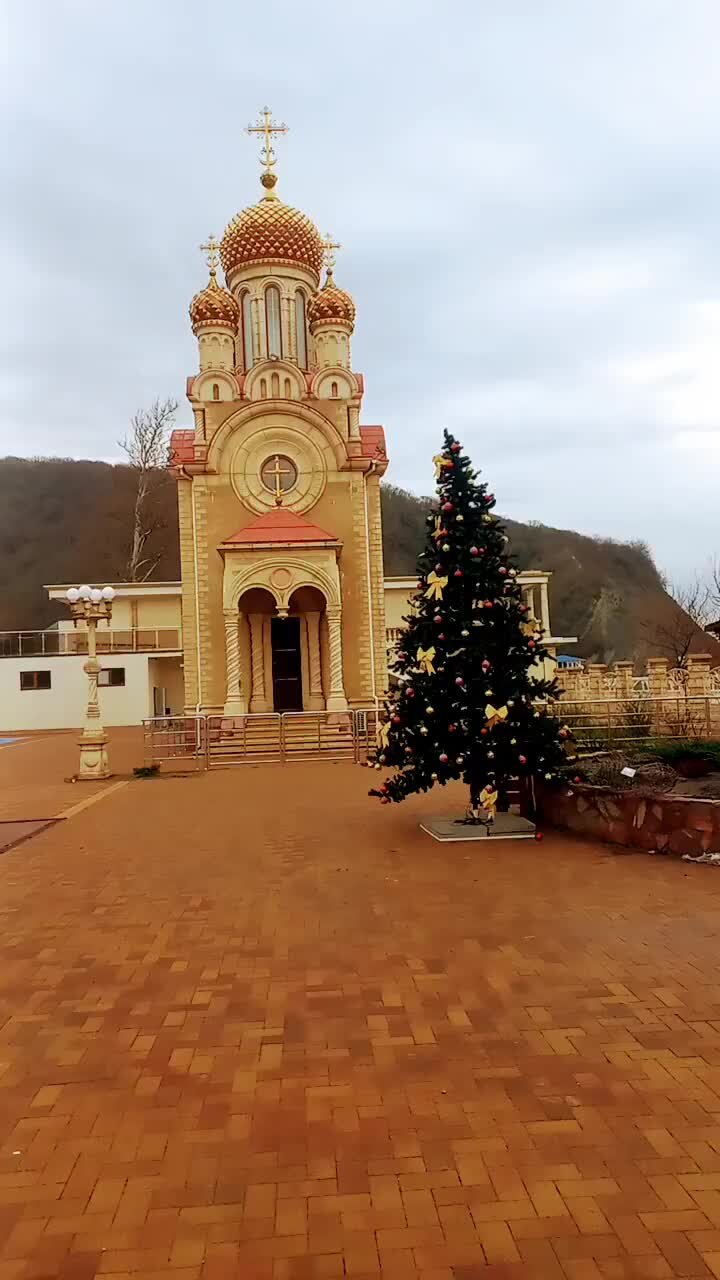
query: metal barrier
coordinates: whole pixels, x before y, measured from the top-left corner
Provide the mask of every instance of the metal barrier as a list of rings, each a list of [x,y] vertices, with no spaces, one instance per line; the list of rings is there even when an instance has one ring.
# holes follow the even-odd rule
[[[195,769],[205,769],[206,757],[206,739],[207,733],[206,716],[154,717],[143,720],[144,761],[146,765],[157,764],[172,760],[183,760],[192,761]]]
[[[192,759],[196,768],[210,769],[239,765],[319,760],[330,762],[344,760],[361,761],[374,746],[378,713],[374,709],[340,712],[300,712],[251,714],[240,716],[208,715],[181,717],[154,717],[143,721],[146,763],[162,763],[169,760]]]
[[[569,726],[580,745],[602,748],[626,744],[638,744],[655,739],[704,739],[720,736],[720,698],[716,696],[679,696],[642,697],[619,699],[562,699],[552,705],[553,714]]]

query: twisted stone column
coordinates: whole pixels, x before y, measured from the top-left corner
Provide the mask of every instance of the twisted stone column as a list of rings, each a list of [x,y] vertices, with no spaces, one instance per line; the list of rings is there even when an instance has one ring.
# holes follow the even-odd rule
[[[347,701],[344,690],[342,662],[342,641],[341,612],[340,608],[327,609],[329,656],[329,691],[326,705],[328,711],[340,711],[347,710]]]
[[[305,616],[307,632],[308,668],[308,710],[325,710],[325,705],[322,689],[320,642],[320,612],[308,612]]]
[[[224,711],[225,716],[242,715],[247,713],[247,701],[242,695],[240,675],[239,629],[240,617],[237,609],[224,609],[224,614],[226,649],[226,667],[227,673],[226,696]]]
[[[256,713],[266,712],[271,709],[267,700],[265,680],[265,666],[263,632],[264,615],[260,614],[250,614],[249,619],[251,634],[251,648],[252,688],[250,704],[250,711]]]

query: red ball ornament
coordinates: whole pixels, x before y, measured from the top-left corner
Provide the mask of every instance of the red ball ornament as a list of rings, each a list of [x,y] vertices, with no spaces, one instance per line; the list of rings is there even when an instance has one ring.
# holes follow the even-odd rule
[[[390,803],[390,800],[388,796],[382,796],[380,800],[381,805],[382,804],[386,804]]]
[[[469,550],[470,555],[475,556],[480,554],[479,548],[472,546]]]
[[[464,686],[464,679],[462,676],[458,676],[455,680],[455,684],[458,686]]]
[[[504,567],[500,567],[499,570],[499,574],[502,575],[506,575],[508,570]]]
[[[523,766],[527,764],[527,759],[524,755],[520,755],[518,758],[519,764]]]
[[[400,724],[401,723],[401,719],[400,715],[395,714],[392,718],[392,723],[396,724]]]
[[[463,574],[462,570],[458,569],[456,569],[454,573],[454,577],[457,578],[462,578]]]
[[[436,625],[441,625],[443,621],[442,615],[438,614],[434,616],[433,620]]]
[[[448,501],[443,504],[441,508],[443,512],[448,513],[453,512],[454,508],[453,504],[449,501]]]
[[[441,753],[438,758],[440,762],[444,764],[448,762],[448,758],[447,754],[443,753]]]
[[[481,669],[485,672],[489,671],[491,667],[489,660],[485,659],[481,664]]]
[[[528,648],[532,650],[536,647],[535,641],[531,639],[528,643]]]
[[[437,640],[440,641],[445,641],[446,637],[444,633],[442,632],[438,634]]]
[[[574,784],[579,785],[577,784],[581,784],[582,780],[579,776],[576,776],[573,780]]]
[[[544,837],[542,832],[536,832],[535,835],[535,840],[539,842],[541,842],[542,841]]]
[[[491,609],[493,606],[493,602],[490,600],[486,600],[484,603],[484,607],[487,609]]]
[[[458,442],[454,442],[451,446],[451,452],[459,452],[463,446]]]
[[[414,688],[410,687],[409,686],[406,690],[406,695],[408,698],[412,698],[415,696],[415,692]]]
[[[456,724],[451,724],[449,725],[448,726],[448,732],[454,732],[458,729]]]
[[[494,503],[495,499],[495,495],[491,493],[489,495],[488,493],[486,499],[489,504]]]
[[[480,732],[482,736],[487,736],[488,732],[487,728],[481,728]]]
[[[387,784],[383,783],[380,789],[384,794],[387,793]]]

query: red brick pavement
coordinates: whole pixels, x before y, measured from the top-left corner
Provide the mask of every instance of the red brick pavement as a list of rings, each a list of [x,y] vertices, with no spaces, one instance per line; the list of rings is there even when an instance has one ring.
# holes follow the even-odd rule
[[[0,858],[0,1280],[226,1280],[372,1279],[457,1280],[544,1277],[560,1280],[720,1276],[720,989],[716,969],[720,878],[711,870],[549,837],[542,843],[440,846],[418,831],[419,814],[448,807],[449,792],[383,809],[365,798],[369,774],[351,766],[314,765],[219,772],[197,778],[134,782]]]

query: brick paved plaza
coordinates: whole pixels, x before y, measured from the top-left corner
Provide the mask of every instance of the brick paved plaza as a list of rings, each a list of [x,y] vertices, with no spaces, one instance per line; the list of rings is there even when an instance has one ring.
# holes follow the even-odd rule
[[[76,749],[69,735],[0,749],[1,817],[43,817],[38,804],[72,816],[0,857],[0,1280],[131,1280],[306,1280],[335,1277],[452,1280],[553,1277],[559,1280],[720,1276],[720,987],[717,976],[720,876],[711,870],[561,839],[477,847],[438,845],[417,830],[421,813],[448,811],[449,792],[383,809],[365,798],[370,774],[351,765],[266,767],[126,784],[72,814],[87,792],[61,783]],[[33,792],[31,759],[42,761],[41,785]],[[125,742],[125,769],[141,759]]]

